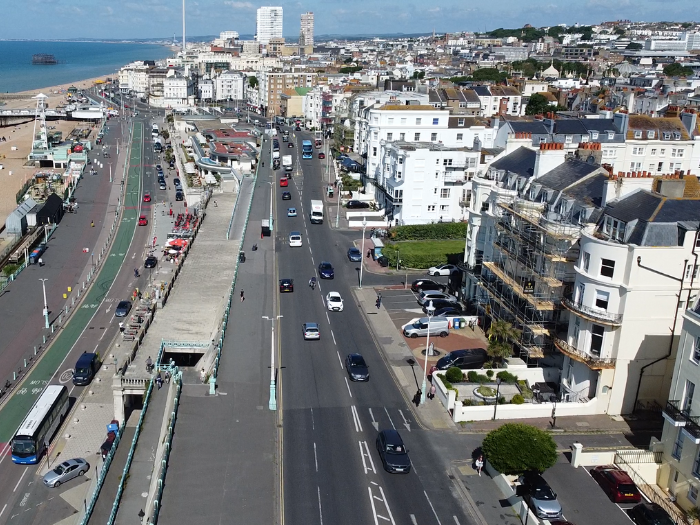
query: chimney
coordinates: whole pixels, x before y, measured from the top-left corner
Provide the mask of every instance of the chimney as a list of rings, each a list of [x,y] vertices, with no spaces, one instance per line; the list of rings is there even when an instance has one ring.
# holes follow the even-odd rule
[[[659,182],[659,186],[658,193],[669,198],[682,198],[684,194],[686,180],[677,176],[674,178],[662,178]]]
[[[536,158],[533,170],[533,178],[536,179],[552,170],[565,162],[566,154],[562,143],[542,143],[539,150],[536,153]]]

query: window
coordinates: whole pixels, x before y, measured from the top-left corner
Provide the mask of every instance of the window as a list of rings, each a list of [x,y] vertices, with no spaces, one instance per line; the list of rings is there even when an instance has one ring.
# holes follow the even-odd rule
[[[661,172],[663,169],[664,162],[663,164],[663,162],[659,162],[658,164],[657,171]]]
[[[403,164],[404,159],[401,155],[399,158],[398,156],[398,164],[401,165]]]
[[[672,457],[680,461],[682,455],[683,443],[682,427],[678,427],[676,439],[673,446],[672,453]]]
[[[580,332],[580,319],[576,316],[575,321],[574,328],[572,334],[572,339],[570,342],[571,346],[572,346],[577,349],[578,345],[579,338]]]
[[[606,277],[612,278],[614,273],[615,261],[613,260],[601,258],[601,264],[600,275]]]
[[[565,143],[570,144],[573,142],[573,136],[571,135],[566,135],[565,138]]]
[[[456,141],[460,142],[463,141],[463,135],[462,133],[458,133],[456,136]]]
[[[632,152],[633,155],[644,155],[645,153],[645,148],[643,147],[633,147]]]
[[[375,139],[375,141],[378,137],[378,131],[374,131],[373,134],[373,139]]]
[[[428,205],[427,210],[429,212],[434,212],[435,210],[435,205]]]
[[[698,275],[699,265],[688,264],[686,268],[685,277],[686,280],[691,278],[691,274],[693,279],[697,278]]]
[[[597,356],[600,356],[603,344],[604,328],[602,325],[593,324],[591,328],[591,342],[590,349],[591,353]]]
[[[696,456],[692,469],[692,473],[696,478],[700,478],[700,449]],[[698,496],[698,488],[691,483],[689,486],[688,498],[692,500],[695,504]]]
[[[401,125],[405,125],[407,123],[407,119],[405,117],[400,119],[400,123]]]
[[[438,171],[436,171],[435,174],[435,179],[438,179],[439,177],[440,172]]]
[[[439,125],[439,118],[433,118],[433,125]]]
[[[683,158],[684,154],[684,149],[680,148],[673,148],[671,151],[671,157],[674,158]]]
[[[373,147],[373,151],[372,156],[375,157],[377,156],[377,147]]]
[[[656,148],[652,148],[650,151],[650,153],[653,157],[654,156],[657,154],[657,150]]]
[[[463,118],[459,118],[458,121],[458,127],[464,127],[465,125],[465,119]]]
[[[431,133],[431,142],[436,142],[438,138],[438,134],[436,133]]]
[[[452,166],[453,162],[453,159],[449,158],[450,159],[446,158],[447,159],[443,159],[443,165],[446,166]]]
[[[416,125],[421,125],[422,119],[420,118],[416,118]]]
[[[440,193],[440,198],[444,198],[443,199],[451,197],[450,196],[450,188],[441,188]]]
[[[443,212],[448,212],[449,210],[449,205],[440,205],[440,211]]]
[[[634,138],[637,139],[641,139],[642,137],[642,131],[640,130],[635,130],[634,133]]]
[[[613,131],[609,131],[607,132],[608,140],[613,140],[614,138],[615,132]]]
[[[695,341],[691,358],[692,361],[698,364],[700,364],[700,337],[696,337]]]
[[[661,156],[665,156],[665,149],[663,148],[662,147],[659,151],[659,155]]]
[[[588,272],[589,268],[590,258],[590,253],[586,252],[582,252],[582,263],[581,268],[582,268],[584,272]]]
[[[691,380],[686,380],[685,386],[685,390],[682,404],[681,409],[683,413],[689,414],[692,408],[692,404],[694,393],[695,385]]]
[[[416,141],[420,141],[420,133],[415,133],[414,136],[414,140]]]
[[[689,483],[688,494],[688,499],[695,503],[697,499],[698,495],[698,488],[691,483],[690,485]],[[695,475],[695,472],[692,473]]]
[[[405,133],[400,133],[399,138],[400,141],[405,141]]]
[[[393,125],[394,121],[394,119],[395,118],[392,117],[388,118],[388,123],[389,125]]]
[[[609,302],[609,293],[601,290],[596,290],[595,307],[607,311],[608,306]]]
[[[630,165],[630,170],[633,172],[641,171],[642,165],[642,163],[640,162],[631,162]]]
[[[598,139],[599,135],[599,132],[597,131],[591,131],[590,133],[591,139]]]
[[[654,139],[655,136],[655,132],[652,130],[648,130],[647,133],[647,138],[650,139]]]
[[[386,139],[387,141],[391,141],[393,138],[393,133],[387,133]]]
[[[609,236],[612,239],[620,241],[624,241],[625,231],[625,223],[606,215],[603,226],[603,232]]]
[[[398,189],[394,190],[394,199],[397,200],[402,200],[403,194],[403,190],[399,190]]]

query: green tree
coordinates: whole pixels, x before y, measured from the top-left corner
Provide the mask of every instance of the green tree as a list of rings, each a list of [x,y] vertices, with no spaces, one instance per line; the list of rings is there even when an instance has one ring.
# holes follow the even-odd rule
[[[693,75],[693,71],[690,67],[682,66],[681,64],[673,62],[675,63],[670,64],[663,69],[664,75],[675,77],[675,76],[684,77],[688,77]]]
[[[425,72],[423,71],[414,71],[414,72],[411,78],[414,79],[423,79],[425,76]]]
[[[557,460],[556,444],[548,433],[533,426],[516,423],[511,423],[503,425],[486,436],[482,445],[482,449],[490,464],[499,472],[509,475],[518,475],[530,471],[536,471],[541,473],[555,464]]]
[[[257,77],[253,76],[249,76],[248,79],[249,87],[254,89],[255,88],[258,86],[258,81]]]
[[[535,93],[530,96],[526,109],[526,115],[532,115],[543,114],[549,111],[553,108],[550,106],[549,101],[545,96],[539,93]]]
[[[487,332],[489,343],[487,350],[488,355],[497,360],[501,361],[512,354],[512,347],[510,341],[517,340],[520,334],[511,324],[503,320],[497,320],[492,322]]]
[[[621,36],[625,35],[625,30],[619,27],[614,30],[614,34]]]
[[[168,130],[162,130],[161,133],[162,137],[166,140],[168,140],[170,137]]]
[[[639,43],[635,42],[630,42],[626,47],[625,49],[628,50],[639,50],[643,49],[643,45]]]
[[[507,78],[507,73],[502,72],[495,68],[483,68],[475,71],[470,78],[471,80],[478,81],[504,82]]]

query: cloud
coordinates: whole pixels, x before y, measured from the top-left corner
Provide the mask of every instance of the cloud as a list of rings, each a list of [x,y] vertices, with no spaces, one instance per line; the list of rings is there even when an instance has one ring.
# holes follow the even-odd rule
[[[236,9],[253,11],[252,10],[256,9],[254,5],[250,2],[244,2],[238,1],[228,0],[223,3]]]

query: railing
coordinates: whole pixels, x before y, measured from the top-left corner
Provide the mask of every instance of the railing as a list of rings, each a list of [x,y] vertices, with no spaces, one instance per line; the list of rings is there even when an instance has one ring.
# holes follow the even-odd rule
[[[592,320],[603,324],[607,324],[617,326],[621,325],[623,317],[622,314],[611,313],[603,310],[595,309],[574,301],[566,297],[562,299],[562,304],[568,309]]]
[[[121,425],[112,446],[103,463],[102,468],[99,472],[97,478],[96,485],[91,498],[86,504],[84,508],[84,514],[80,522],[80,525],[87,525],[93,511],[103,484],[108,473],[109,468],[118,448],[119,443],[121,439],[125,425]]]
[[[681,400],[669,400],[666,404],[662,412],[667,415],[673,421],[682,423],[682,425],[685,425],[686,421],[685,413],[680,409]]]
[[[631,463],[649,463],[662,464],[663,460],[663,451],[655,451],[639,449],[635,449],[633,450],[620,450],[616,452],[614,463],[618,463],[623,462],[628,464]]]
[[[590,368],[594,370],[608,369],[615,368],[616,360],[613,358],[604,358],[587,353],[572,346],[562,339],[554,337],[553,340],[556,347],[564,353],[575,360],[586,364]]]

